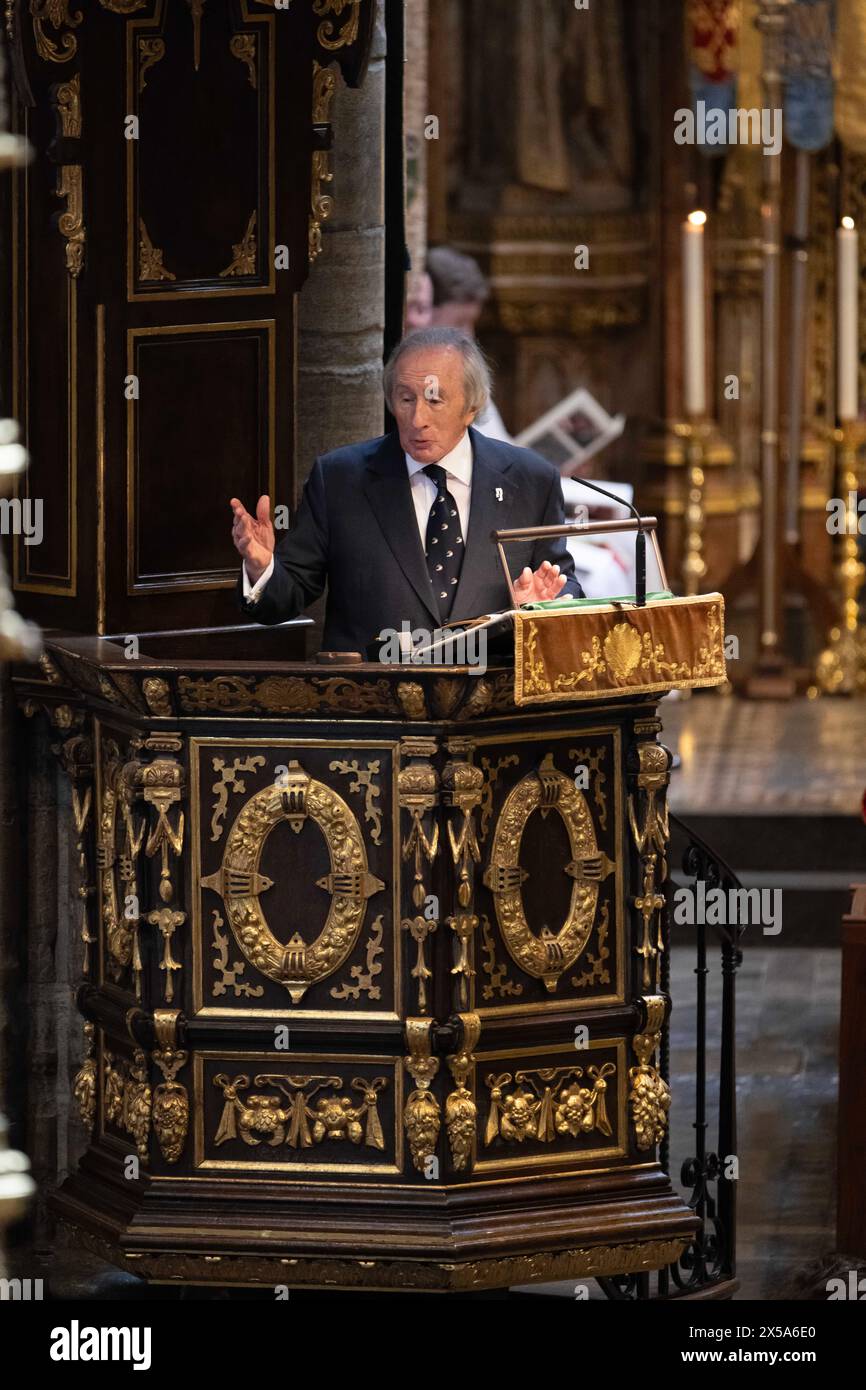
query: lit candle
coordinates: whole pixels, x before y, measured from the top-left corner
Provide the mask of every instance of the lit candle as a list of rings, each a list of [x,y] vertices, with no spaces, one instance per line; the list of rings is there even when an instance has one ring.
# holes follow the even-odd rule
[[[837,412],[840,421],[856,420],[859,414],[858,296],[859,286],[859,268],[858,235],[851,217],[844,217],[836,235],[837,251]]]
[[[706,409],[705,308],[704,230],[706,213],[694,210],[683,224],[682,232],[684,354],[684,405],[687,416],[694,418],[704,416]]]

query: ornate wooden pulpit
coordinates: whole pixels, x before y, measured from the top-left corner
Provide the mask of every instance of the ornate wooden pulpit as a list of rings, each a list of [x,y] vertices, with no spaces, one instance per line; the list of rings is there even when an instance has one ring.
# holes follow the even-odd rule
[[[611,604],[568,615],[528,613],[518,620],[514,669],[310,665],[222,659],[217,635],[203,658],[178,657],[165,639],[141,637],[139,659],[126,660],[122,644],[93,637],[51,639],[41,665],[16,677],[25,712],[49,711],[72,790],[78,861],[80,994],[89,1051],[74,1086],[91,1144],[55,1202],[82,1242],[148,1280],[454,1291],[659,1268],[680,1255],[697,1223],[658,1159],[671,1100],[662,1062],[667,1010],[665,903],[669,754],[659,741],[658,694],[723,681],[722,602],[717,595],[636,609]]]

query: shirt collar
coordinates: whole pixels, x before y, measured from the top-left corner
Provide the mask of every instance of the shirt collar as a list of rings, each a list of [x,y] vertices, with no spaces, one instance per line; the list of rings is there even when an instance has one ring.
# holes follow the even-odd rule
[[[439,465],[445,469],[447,474],[468,486],[471,484],[473,458],[472,445],[468,428],[452,450],[439,461]],[[427,465],[415,460],[406,452],[405,458],[410,479]]]

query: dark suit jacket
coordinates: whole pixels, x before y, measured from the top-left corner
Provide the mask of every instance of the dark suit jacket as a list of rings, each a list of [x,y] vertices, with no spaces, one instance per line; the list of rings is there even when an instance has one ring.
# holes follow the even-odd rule
[[[367,442],[341,448],[316,460],[305,487],[294,527],[276,543],[275,568],[256,605],[244,602],[239,578],[238,597],[242,610],[257,621],[271,625],[297,616],[328,588],[323,649],[362,652],[384,627],[399,630],[404,619],[414,628],[435,629],[441,621],[424,557],[404,454],[396,432]],[[491,531],[510,527],[563,524],[564,512],[559,473],[553,465],[529,450],[492,440],[470,428],[473,456],[470,509],[466,552],[449,621],[491,613],[512,606]],[[513,576],[527,564],[534,570],[546,559],[558,564],[568,578],[566,593],[582,595],[564,540],[548,543],[514,542],[505,549]]]

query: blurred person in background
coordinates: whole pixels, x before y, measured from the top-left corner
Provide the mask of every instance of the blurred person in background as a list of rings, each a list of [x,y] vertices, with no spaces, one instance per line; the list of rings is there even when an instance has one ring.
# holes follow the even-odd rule
[[[433,325],[460,329],[473,337],[485,302],[489,295],[489,285],[478,263],[474,258],[447,246],[441,246],[429,250],[427,258],[427,273],[432,284],[433,298],[431,321]],[[474,427],[489,438],[512,443],[512,437],[506,428],[492,397],[488,406],[474,421]]]

